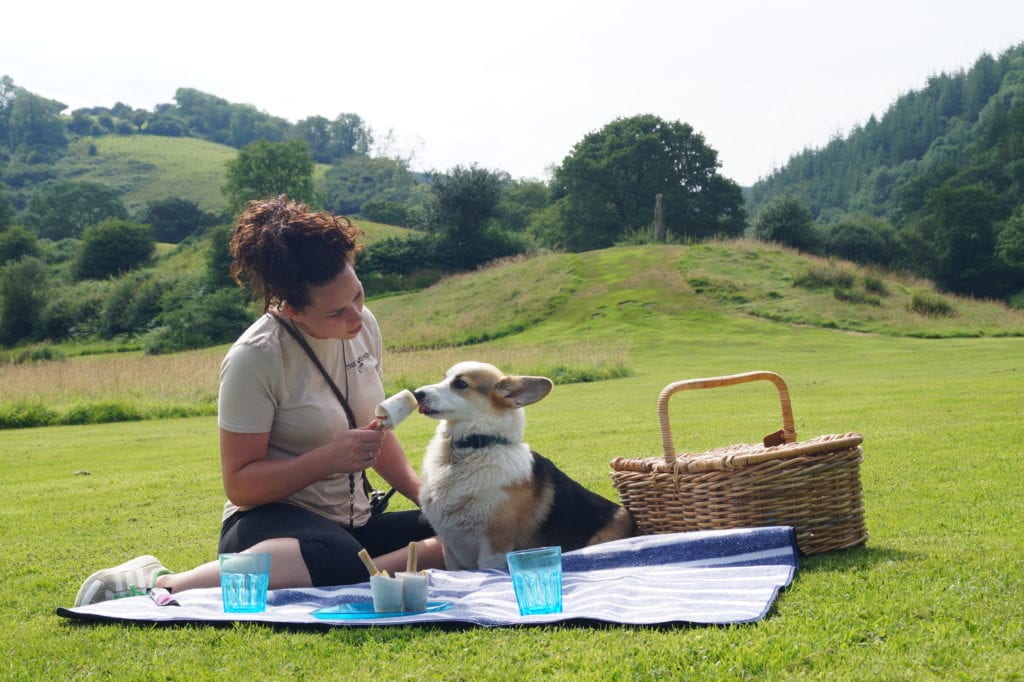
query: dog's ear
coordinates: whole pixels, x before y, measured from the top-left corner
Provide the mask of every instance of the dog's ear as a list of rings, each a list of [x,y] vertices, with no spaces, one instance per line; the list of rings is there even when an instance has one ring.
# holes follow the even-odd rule
[[[494,387],[493,392],[494,400],[505,407],[518,408],[540,401],[553,389],[553,382],[548,378],[536,376],[505,376]]]

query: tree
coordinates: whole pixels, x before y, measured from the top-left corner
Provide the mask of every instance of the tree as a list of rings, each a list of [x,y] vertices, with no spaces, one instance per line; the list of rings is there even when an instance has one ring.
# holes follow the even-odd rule
[[[141,221],[151,226],[154,239],[159,242],[178,243],[203,228],[211,225],[216,221],[216,217],[204,211],[194,202],[183,198],[173,197],[149,202],[141,217]]]
[[[586,135],[554,171],[553,199],[567,198],[560,210],[565,220],[563,243],[566,247],[579,250],[609,246],[622,234],[650,226],[657,194],[662,194],[667,228],[675,236],[700,238],[720,234],[737,234],[743,229],[742,196],[738,184],[719,175],[717,152],[706,144],[703,137],[683,122],[668,122],[650,114],[617,119],[600,130]]]
[[[11,345],[31,337],[38,332],[48,293],[48,282],[45,264],[38,258],[28,257],[0,268],[0,344]]]
[[[549,187],[541,180],[513,180],[505,186],[498,208],[498,220],[503,229],[513,232],[522,232],[528,226],[533,215],[551,203]]]
[[[405,162],[389,158],[373,158],[360,154],[352,154],[334,162],[326,171],[321,184],[325,207],[332,212],[347,215],[363,213],[363,204],[372,200],[393,202],[404,204],[409,198],[416,181]]]
[[[305,143],[300,140],[277,142],[259,140],[242,148],[236,157],[226,163],[226,182],[222,189],[232,211],[238,211],[250,200],[285,194],[297,201],[312,203],[315,197],[313,182],[314,162]]]
[[[753,236],[760,240],[777,243],[804,251],[813,252],[817,246],[817,238],[809,210],[801,203],[790,195],[783,195],[769,201],[760,211],[753,226]]]
[[[129,213],[116,192],[107,186],[87,181],[60,181],[47,186],[38,192],[30,199],[25,224],[42,237],[55,240],[71,237],[80,237],[86,227],[96,224],[106,219],[127,219]]]
[[[341,113],[329,126],[330,137],[332,144],[332,160],[352,154],[368,154],[373,142],[373,136],[372,132],[359,115],[352,113]]]
[[[823,238],[822,250],[825,254],[860,263],[883,265],[888,265],[899,258],[899,247],[894,228],[884,220],[865,214],[859,214],[846,217],[839,222],[827,228]]]
[[[294,128],[294,134],[299,138],[305,141],[314,160],[321,163],[330,163],[335,160],[331,157],[331,141],[329,129],[330,121],[324,116],[311,116],[299,121]]]
[[[125,273],[143,264],[151,258],[155,250],[155,243],[149,227],[125,220],[111,219],[86,228],[82,237],[82,249],[76,264],[76,273],[79,279],[100,279]]]
[[[10,76],[4,75],[0,80],[0,147],[6,146],[9,139],[9,127],[10,109],[18,90]]]
[[[992,191],[979,185],[959,187],[945,185],[929,193],[924,209],[938,256],[938,265],[934,276],[937,282],[947,290],[978,297],[992,297],[1001,295],[1001,288],[1007,281],[1001,270],[1001,265],[995,254],[996,240],[994,225],[999,216],[999,199]]]
[[[1004,223],[997,236],[996,253],[1003,262],[1012,267],[1024,270],[1024,207],[1020,207],[1015,214]]]
[[[504,187],[509,181],[507,173],[487,170],[474,165],[469,167],[457,166],[446,174],[435,173],[430,176],[430,198],[427,208],[426,225],[438,238],[438,258],[440,267],[450,270],[471,269],[491,260],[524,251],[525,247],[521,238],[515,237],[491,224],[496,216]]]
[[[430,188],[432,199],[429,208],[428,227],[452,243],[470,247],[475,239],[483,230],[489,220],[496,215],[498,205],[502,195],[502,187],[505,177],[501,174],[474,165],[469,167],[456,166],[446,174],[435,173],[430,176]]]
[[[37,237],[30,231],[18,225],[14,225],[4,230],[0,230],[0,266],[20,259],[25,256],[40,256],[40,250]]]
[[[312,116],[297,122],[293,134],[307,143],[311,154],[317,162],[330,164],[352,155],[367,155],[373,143],[372,132],[359,115],[352,113],[342,113],[333,122],[322,116]]]
[[[229,270],[232,259],[230,254],[229,243],[233,230],[230,225],[222,225],[213,228],[206,233],[205,237],[208,241],[204,259],[206,270],[205,280],[208,287],[213,289],[234,287],[236,285],[230,274]]]
[[[8,122],[8,141],[10,152],[20,151],[31,149],[49,161],[58,157],[68,143],[64,121],[60,117],[60,112],[66,108],[65,104],[38,96],[23,89],[18,88],[11,104]]]
[[[2,185],[0,185],[0,230],[4,230],[12,224],[14,213],[14,207]]]

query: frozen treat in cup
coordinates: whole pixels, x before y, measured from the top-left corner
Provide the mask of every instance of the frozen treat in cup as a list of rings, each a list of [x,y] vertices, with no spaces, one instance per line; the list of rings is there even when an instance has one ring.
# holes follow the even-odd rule
[[[427,610],[428,600],[428,574],[424,571],[418,572],[402,572],[396,573],[396,578],[402,581],[402,589],[403,611],[408,612],[423,612]]]
[[[394,429],[418,407],[418,402],[410,390],[402,390],[378,405],[375,409],[375,415],[377,419],[379,429],[384,430]]]
[[[390,578],[386,571],[370,577],[370,585],[374,611],[378,613],[397,613],[403,611],[403,581],[398,578]]]
[[[364,564],[370,576],[371,596],[375,613],[396,613],[403,611],[403,581],[397,578],[391,578],[386,571],[380,571],[370,557],[366,549],[361,549],[357,554]]]

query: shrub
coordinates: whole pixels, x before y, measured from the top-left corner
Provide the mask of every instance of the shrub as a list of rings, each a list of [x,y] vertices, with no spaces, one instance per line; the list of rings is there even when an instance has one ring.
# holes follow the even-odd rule
[[[819,237],[814,227],[809,210],[796,199],[790,196],[780,196],[768,202],[759,212],[752,229],[753,236],[759,240],[782,244],[802,251],[813,252],[817,249]]]
[[[924,291],[921,291],[913,293],[911,302],[908,307],[911,312],[930,317],[955,317],[956,313],[955,308],[944,298],[936,294]]]
[[[155,243],[149,227],[125,220],[109,219],[86,228],[83,234],[82,250],[76,264],[76,273],[79,279],[100,279],[127,272],[145,263],[155,252]]]
[[[853,287],[856,281],[855,275],[850,271],[834,267],[810,266],[794,279],[793,286],[808,289],[832,288],[847,289]]]
[[[104,301],[99,318],[99,330],[101,337],[108,339],[121,334],[142,333],[162,311],[161,300],[164,293],[169,287],[166,281],[156,278],[150,273],[136,273],[127,275],[114,283]]]
[[[108,281],[87,280],[68,286],[56,287],[52,289],[46,303],[40,324],[42,337],[54,341],[91,336],[98,332],[100,314],[111,285]]]
[[[865,291],[875,295],[884,297],[889,295],[888,289],[885,283],[881,278],[867,274],[862,281]]]
[[[837,288],[833,289],[833,296],[838,300],[850,303],[859,304],[867,304],[876,306],[880,306],[882,302],[878,296],[871,294],[865,291],[861,291],[854,288]]]
[[[144,417],[135,407],[111,401],[88,404],[81,404],[72,406],[62,420],[62,423],[76,425],[108,423],[140,420]]]
[[[830,226],[825,232],[823,243],[823,251],[829,255],[859,263],[871,263],[886,265],[892,260],[892,248],[883,235],[886,231],[891,232],[892,228],[874,218],[854,217],[843,222]]]
[[[179,243],[185,238],[211,225],[215,222],[215,217],[204,211],[193,201],[176,197],[172,197],[160,200],[148,202],[140,221],[150,225],[155,239],[160,242]]]
[[[369,246],[359,255],[357,267],[362,277],[374,273],[381,275],[408,275],[426,269],[439,267],[439,238],[432,234],[423,233],[405,237],[392,237],[375,243]]]
[[[58,422],[58,413],[39,402],[19,402],[0,405],[0,428],[8,429],[19,428],[28,428],[52,425]]]
[[[160,325],[147,334],[143,342],[146,354],[161,354],[206,347],[234,341],[252,321],[253,317],[245,290],[236,288],[232,289],[220,289],[208,294],[199,294],[189,302],[168,309],[158,319]]]
[[[409,211],[401,204],[391,201],[372,199],[363,203],[359,210],[360,215],[367,220],[390,225],[407,226],[411,224]]]
[[[37,258],[29,256],[0,268],[0,343],[10,345],[39,335],[43,310],[47,299],[48,284],[45,265]]]
[[[0,265],[18,260],[24,256],[40,256],[41,251],[38,239],[35,234],[23,227],[15,225],[0,231]]]

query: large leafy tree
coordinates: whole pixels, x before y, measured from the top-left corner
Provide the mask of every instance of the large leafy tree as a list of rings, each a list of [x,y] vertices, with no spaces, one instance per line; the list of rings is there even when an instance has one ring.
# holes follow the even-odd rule
[[[331,163],[354,154],[367,154],[373,142],[372,132],[359,115],[352,113],[342,113],[333,122],[322,116],[312,116],[298,122],[293,133],[306,142],[314,159],[321,163]]]
[[[315,195],[313,181],[314,161],[305,142],[300,140],[277,142],[259,140],[240,149],[238,155],[226,164],[226,181],[222,189],[232,211],[239,211],[249,200],[285,194],[295,201],[313,202]]]
[[[22,89],[18,88],[11,104],[8,122],[8,144],[11,152],[20,151],[23,155],[32,150],[46,159],[55,159],[68,143],[65,124],[59,113],[66,108],[65,104],[39,96]]]
[[[669,233],[675,236],[700,238],[718,234],[737,234],[745,228],[741,191],[736,183],[719,175],[717,154],[690,125],[680,122],[666,122],[653,114],[617,119],[600,130],[586,135],[554,171],[553,196],[558,199],[564,227],[563,246],[579,250],[609,246],[626,232],[647,227],[652,221],[656,195],[662,194],[665,222]]]
[[[504,174],[491,171],[474,165],[469,167],[457,166],[445,174],[438,173],[432,174],[430,188],[432,197],[429,204],[428,225],[431,230],[442,235],[452,243],[470,246],[486,226],[489,220],[495,216],[502,194],[503,183],[507,178]]]
[[[49,185],[30,198],[25,223],[42,237],[57,240],[70,237],[79,238],[85,229],[106,219],[127,219],[128,213],[116,191],[104,185],[86,181],[61,181]]]
[[[435,173],[430,176],[430,195],[426,209],[426,225],[437,237],[441,267],[458,270],[470,269],[488,261],[518,252],[524,248],[520,240],[511,237],[493,224],[499,212],[499,205],[509,178],[506,173],[473,166],[455,166],[446,174]]]

